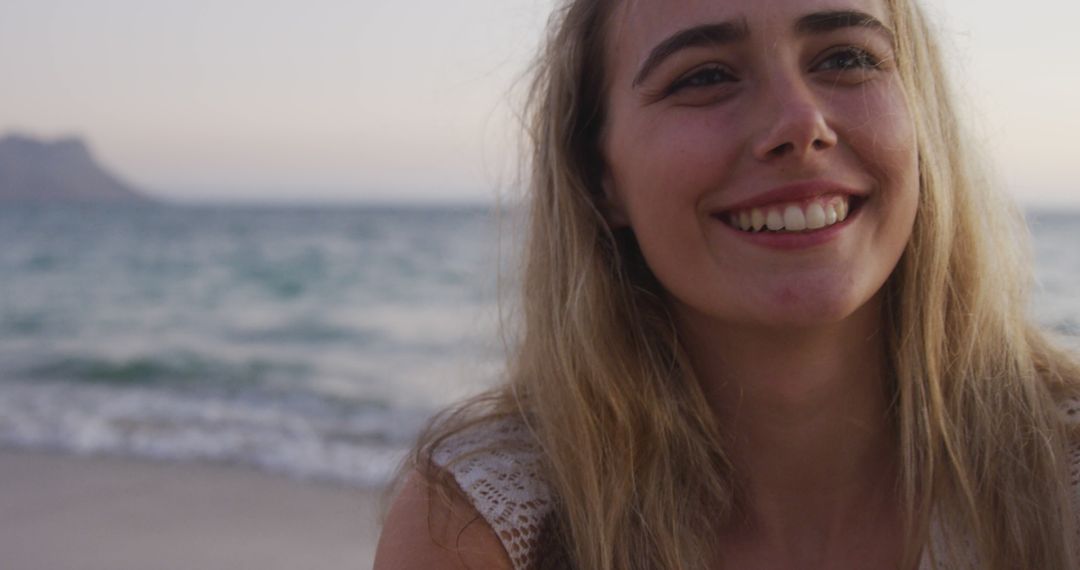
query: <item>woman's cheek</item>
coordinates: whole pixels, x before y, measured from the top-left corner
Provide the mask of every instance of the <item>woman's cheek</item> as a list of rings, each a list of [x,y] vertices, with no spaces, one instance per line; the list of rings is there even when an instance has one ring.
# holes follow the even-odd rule
[[[696,194],[719,189],[735,168],[737,140],[732,128],[732,121],[726,119],[719,113],[696,108],[696,112],[670,113],[667,121],[643,135],[643,140],[648,142],[652,152],[643,157],[643,167],[650,169],[659,180],[666,181],[669,187],[677,186],[684,191]]]
[[[871,163],[886,164],[891,170],[909,165],[911,156],[915,155],[915,127],[907,103],[897,82],[889,81],[873,89],[857,90],[840,99],[841,104],[836,112],[844,114],[843,124],[849,125],[846,142],[860,154],[869,154],[872,158]]]

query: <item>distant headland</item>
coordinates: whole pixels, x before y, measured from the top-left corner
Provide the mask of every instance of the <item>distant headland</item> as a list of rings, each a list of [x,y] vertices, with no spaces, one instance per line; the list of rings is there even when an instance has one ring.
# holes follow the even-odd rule
[[[47,141],[20,134],[10,134],[0,138],[0,202],[150,202],[151,198],[107,170],[97,162],[86,143],[81,138],[71,137]]]

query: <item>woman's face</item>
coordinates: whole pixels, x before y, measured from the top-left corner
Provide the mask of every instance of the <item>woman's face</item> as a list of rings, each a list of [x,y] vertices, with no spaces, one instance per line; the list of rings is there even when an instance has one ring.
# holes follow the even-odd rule
[[[895,62],[888,14],[883,0],[627,0],[612,15],[607,34],[607,121],[600,141],[607,168],[603,179],[613,224],[632,227],[648,264],[681,311],[689,311],[730,324],[773,327],[801,327],[837,322],[852,314],[878,292],[897,263],[910,236],[916,211],[919,184],[915,131]]]

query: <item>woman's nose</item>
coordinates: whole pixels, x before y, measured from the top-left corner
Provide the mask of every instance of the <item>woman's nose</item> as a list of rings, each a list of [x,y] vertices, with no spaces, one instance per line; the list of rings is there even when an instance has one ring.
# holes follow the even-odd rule
[[[825,118],[820,103],[812,92],[804,85],[796,82],[779,85],[767,96],[762,98],[764,105],[762,115],[765,119],[753,145],[754,156],[759,160],[768,161],[791,155],[801,159],[821,151],[834,147],[837,143],[837,135]]]

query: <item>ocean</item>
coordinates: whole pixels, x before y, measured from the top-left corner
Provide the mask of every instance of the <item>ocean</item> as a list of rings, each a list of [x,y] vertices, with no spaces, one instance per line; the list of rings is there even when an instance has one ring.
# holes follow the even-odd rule
[[[506,260],[507,239],[490,210],[481,206],[260,207],[166,206],[5,206],[0,209],[0,445],[88,454],[127,455],[181,461],[221,461],[292,475],[373,487],[386,483],[426,420],[441,407],[497,383],[506,357],[498,299],[513,293],[497,274],[513,263]],[[1037,285],[1032,316],[1080,349],[1080,212],[1030,212],[1036,248]]]

